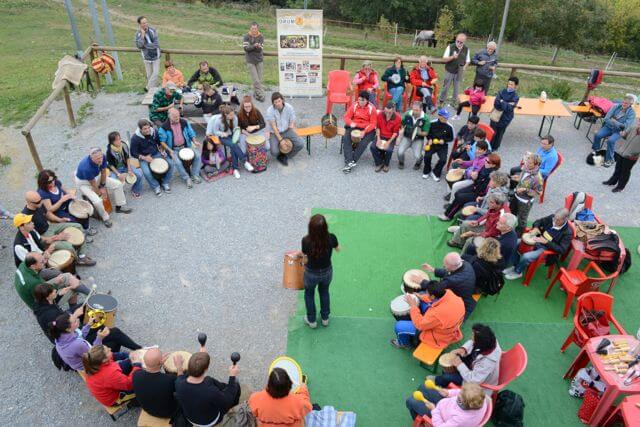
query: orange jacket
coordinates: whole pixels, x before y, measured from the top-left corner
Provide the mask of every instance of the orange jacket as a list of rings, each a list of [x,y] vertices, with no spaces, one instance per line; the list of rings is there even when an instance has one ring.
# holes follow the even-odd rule
[[[174,75],[172,76],[169,75],[168,71],[164,71],[162,84],[164,87],[167,83],[167,82],[171,81],[176,84],[179,88],[181,88],[185,86],[185,82],[184,77],[182,72],[176,69]]]
[[[444,296],[437,301],[422,315],[418,306],[412,307],[410,311],[410,316],[413,323],[420,332],[420,341],[432,347],[441,348],[445,348],[449,345],[458,341],[462,338],[462,333],[460,327],[463,322],[465,314],[465,308],[463,300],[454,294],[451,290],[447,289]]]
[[[271,427],[304,427],[304,417],[312,410],[312,406],[307,388],[303,383],[296,393],[292,393],[285,397],[280,399],[276,399],[272,397],[264,390],[254,393],[249,397],[248,402],[250,408],[257,420],[258,427],[266,426]]]
[[[366,134],[376,129],[377,125],[377,108],[369,102],[365,107],[361,107],[356,101],[347,111],[344,117],[344,121],[347,126],[355,127],[364,130],[365,135]]]

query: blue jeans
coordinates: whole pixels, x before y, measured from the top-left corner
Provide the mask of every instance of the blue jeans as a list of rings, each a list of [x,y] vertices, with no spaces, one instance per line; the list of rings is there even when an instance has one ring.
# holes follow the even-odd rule
[[[608,137],[605,157],[605,161],[613,161],[614,157],[614,153],[615,145],[616,141],[621,137],[618,130],[613,129],[605,124],[599,131],[595,134],[592,146],[592,150],[595,151],[601,149],[601,140],[606,137]]]
[[[160,186],[160,184],[153,175],[150,169],[149,163],[141,159],[140,163],[143,175],[149,184],[152,189],[154,190]],[[167,160],[169,164],[169,168],[165,176],[163,177],[162,182],[163,184],[168,185],[171,180],[173,172],[173,165],[169,158],[169,160]],[[162,157],[159,153],[152,158],[160,158]]]
[[[415,399],[411,395],[406,401],[406,405],[411,415],[412,419],[414,419],[418,416],[426,415],[430,417],[431,413],[427,408],[423,401],[419,401]],[[435,404],[444,398],[435,390],[427,389],[423,383],[418,388],[422,393],[427,400],[434,404]]]
[[[411,320],[400,320],[396,322],[395,329],[396,336],[399,344],[406,346],[410,346],[412,343],[412,339],[417,335],[418,331],[417,329]]]
[[[232,142],[232,137],[221,137],[219,138],[223,145],[230,148],[232,155],[232,165],[233,169],[239,169],[239,161],[245,162],[247,158],[245,152],[244,154],[239,144]]]
[[[544,252],[544,248],[539,248],[521,255],[517,261],[515,268],[516,273],[521,273]],[[515,256],[517,257],[517,252]]]
[[[200,171],[202,164],[201,157],[199,153],[194,149],[193,150],[195,154],[189,173],[185,169],[183,164],[178,155],[179,149],[174,149],[174,156],[173,160],[174,166],[177,170],[181,178],[185,181],[190,177],[199,176]]]
[[[131,169],[137,178],[135,182],[132,187],[132,192],[137,194],[141,194],[143,187],[143,172],[138,168],[132,167]],[[122,167],[117,169],[121,173],[128,173],[127,167]],[[118,179],[117,175],[112,172],[111,177],[115,179]]]
[[[316,316],[315,291],[317,285],[320,299],[320,314],[322,320],[328,320],[330,312],[330,303],[329,286],[332,280],[332,266],[322,270],[317,270],[305,269],[304,276],[304,296],[308,322],[316,322]]]
[[[396,105],[396,109],[399,113],[403,111],[403,101],[402,96],[404,92],[404,87],[400,86],[396,86],[398,87],[389,88],[388,91],[391,96],[391,101]]]

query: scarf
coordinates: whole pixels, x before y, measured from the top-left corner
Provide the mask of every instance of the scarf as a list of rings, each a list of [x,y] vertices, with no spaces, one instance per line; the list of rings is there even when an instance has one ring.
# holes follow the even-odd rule
[[[122,145],[119,147],[114,146],[116,145],[110,145],[110,148],[112,153],[116,160],[117,164],[121,164],[125,165],[126,163],[125,162],[124,149]]]

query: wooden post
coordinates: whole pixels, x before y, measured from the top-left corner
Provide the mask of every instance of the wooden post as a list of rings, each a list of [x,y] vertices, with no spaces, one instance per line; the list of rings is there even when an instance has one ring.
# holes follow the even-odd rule
[[[398,30],[398,25],[399,24],[395,23],[394,34],[394,46],[397,46]]]
[[[517,68],[514,67],[512,68],[511,69],[510,77],[514,77],[516,74]]]
[[[171,54],[168,52],[166,52],[165,55],[165,59],[166,61],[170,61],[171,59]]]
[[[346,63],[346,59],[344,58],[340,58],[340,70],[344,70],[345,68]]]
[[[32,136],[30,132],[28,132],[25,136],[30,152],[35,164],[38,171],[39,172],[43,170],[44,169],[43,167],[34,143]]]
[[[93,70],[94,78],[94,79],[96,83],[97,90],[100,91],[101,89],[101,84],[100,77],[99,73],[96,72],[90,64],[90,68]],[[95,50],[92,49],[90,55],[91,63],[96,57],[96,55]],[[95,43],[91,45],[94,46],[98,46]]]
[[[75,128],[77,125],[75,119],[71,101],[68,86],[65,84],[63,91],[64,91],[64,98],[68,115],[71,127]]]
[[[556,62],[558,55],[559,51],[559,47],[555,47],[552,55],[551,64],[554,65],[556,64]]]

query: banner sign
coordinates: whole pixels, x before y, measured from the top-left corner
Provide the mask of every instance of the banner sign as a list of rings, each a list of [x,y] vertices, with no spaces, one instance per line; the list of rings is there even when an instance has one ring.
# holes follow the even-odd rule
[[[322,50],[323,16],[322,10],[296,9],[277,9],[277,33],[278,51],[279,85],[280,92],[286,96],[322,96]]]

